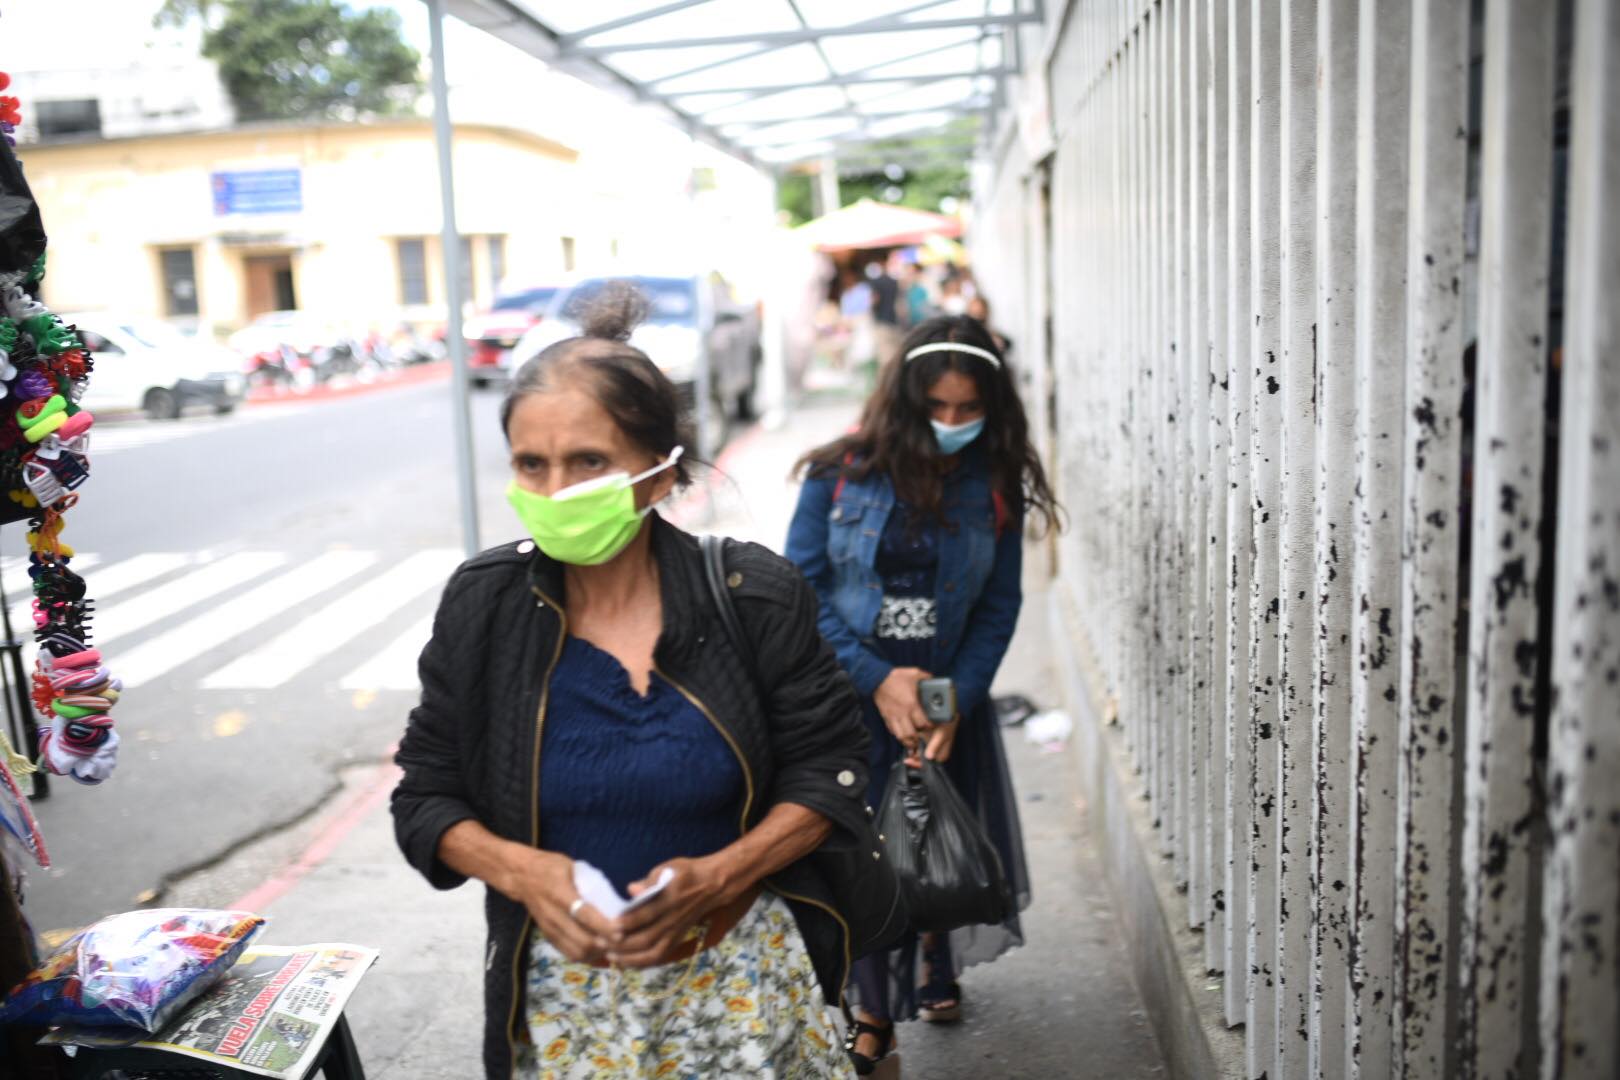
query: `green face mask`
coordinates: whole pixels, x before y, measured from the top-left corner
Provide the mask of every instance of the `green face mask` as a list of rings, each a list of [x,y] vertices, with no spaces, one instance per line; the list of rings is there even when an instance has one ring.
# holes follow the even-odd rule
[[[635,507],[634,484],[675,465],[684,450],[678,445],[664,462],[634,477],[623,471],[570,486],[549,497],[526,491],[513,480],[507,491],[508,500],[537,546],[549,557],[570,565],[599,565],[612,560],[635,538],[652,506],[639,510]]]

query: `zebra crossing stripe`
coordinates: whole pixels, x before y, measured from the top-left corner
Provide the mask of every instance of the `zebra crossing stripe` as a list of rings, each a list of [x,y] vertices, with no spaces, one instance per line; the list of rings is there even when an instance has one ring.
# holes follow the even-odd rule
[[[184,576],[160,589],[151,590],[96,615],[92,628],[96,642],[104,644],[136,632],[172,617],[201,602],[280,567],[287,562],[287,555],[275,552],[243,552],[230,555]]]
[[[134,556],[95,570],[87,580],[89,594],[101,611],[107,608],[107,599],[197,561],[195,556],[173,553],[148,553]],[[13,601],[10,613],[13,627],[31,625],[31,587],[24,592],[21,599],[11,595],[8,588],[8,598]],[[74,558],[74,568],[99,567],[99,556],[81,555]]]
[[[199,561],[198,556],[182,553],[143,553],[125,559],[99,570],[91,577],[87,578],[88,593],[99,605],[107,598],[152,581],[183,567],[192,565]]]
[[[349,691],[415,691],[419,689],[417,662],[419,655],[431,636],[433,618],[429,615],[417,621],[374,656],[341,680],[339,688]]]
[[[437,549],[416,553],[314,612],[269,641],[225,665],[202,680],[204,689],[269,689],[278,687],[362,634],[384,623],[388,618],[426,592],[438,589],[461,558],[455,550]]]
[[[199,656],[304,603],[374,564],[378,558],[376,553],[353,551],[326,552],[256,587],[108,660],[127,687],[142,686]]]
[[[6,558],[0,565],[0,588],[11,605],[10,611],[14,630],[21,632],[24,628],[32,629],[31,606],[33,597],[32,582],[28,575],[28,558]],[[81,573],[99,564],[100,560],[96,554],[86,553],[76,555],[72,558],[71,567],[76,573]]]
[[[29,564],[27,557],[5,559],[0,570],[0,582],[8,596],[19,594],[31,594],[32,582],[28,574]],[[77,573],[99,564],[101,560],[97,555],[91,553],[75,554],[71,561],[71,568]]]

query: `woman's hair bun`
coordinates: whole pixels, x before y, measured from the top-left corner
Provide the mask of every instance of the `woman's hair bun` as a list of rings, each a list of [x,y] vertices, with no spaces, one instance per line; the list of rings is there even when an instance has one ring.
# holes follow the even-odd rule
[[[645,320],[650,310],[650,302],[641,290],[628,281],[614,280],[605,283],[585,305],[578,315],[582,336],[622,342],[628,341],[636,327]]]

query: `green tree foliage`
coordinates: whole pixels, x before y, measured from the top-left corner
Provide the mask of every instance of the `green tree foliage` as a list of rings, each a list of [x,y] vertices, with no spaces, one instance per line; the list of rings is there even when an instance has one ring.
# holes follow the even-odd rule
[[[156,21],[173,25],[196,17],[205,21],[202,54],[216,63],[241,120],[313,118],[344,119],[409,111],[421,91],[420,55],[402,39],[399,15],[389,10],[354,11],[336,0],[167,0]]]
[[[863,162],[889,162],[863,173],[841,173],[839,181],[839,202],[846,207],[863,198],[939,213],[942,200],[949,197],[965,202],[971,192],[966,160],[970,155],[963,143],[977,132],[976,121],[966,117],[954,119],[939,129],[858,146],[850,151]],[[778,177],[778,210],[786,212],[795,226],[815,217],[813,187],[818,180],[813,172],[790,171]]]
[[[848,206],[863,198],[939,213],[942,199],[949,196],[965,201],[970,192],[966,168],[959,166],[944,166],[903,171],[897,180],[882,172],[841,176],[839,182],[839,198],[841,205]],[[815,217],[812,188],[817,179],[809,173],[791,173],[781,177],[778,184],[778,209],[788,212],[793,225],[801,224]]]

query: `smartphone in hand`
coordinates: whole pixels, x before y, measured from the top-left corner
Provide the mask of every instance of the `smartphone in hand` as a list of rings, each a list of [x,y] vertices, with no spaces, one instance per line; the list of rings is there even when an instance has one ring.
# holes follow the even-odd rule
[[[957,714],[956,694],[953,681],[948,677],[933,677],[919,681],[918,686],[919,700],[926,717],[932,724],[944,724],[953,721]]]

